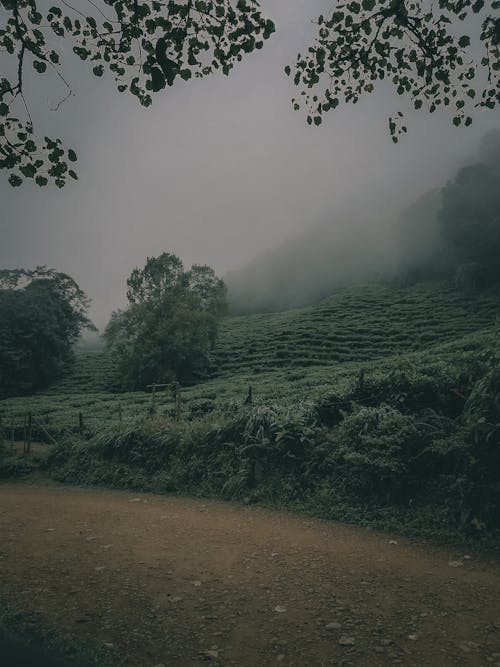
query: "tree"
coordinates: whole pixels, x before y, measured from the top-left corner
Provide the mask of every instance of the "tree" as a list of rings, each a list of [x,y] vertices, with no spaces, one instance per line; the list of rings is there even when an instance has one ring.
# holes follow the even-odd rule
[[[26,69],[30,64],[36,74],[53,73],[63,85],[65,92],[57,107],[73,93],[64,71],[63,39],[70,44],[75,55],[90,65],[95,76],[101,77],[108,69],[114,77],[119,91],[132,93],[145,108],[152,104],[152,95],[179,80],[206,76],[219,68],[226,75],[244,55],[262,47],[264,42],[274,31],[274,24],[261,16],[256,0],[89,0],[71,5],[63,0],[56,0],[48,10],[40,0],[0,0],[0,50],[6,59],[4,74],[0,78],[0,168],[8,170],[11,186],[21,185],[24,179],[34,179],[39,186],[47,185],[49,179],[62,188],[69,177],[76,180],[77,174],[69,165],[77,159],[74,149],[65,150],[60,139],[48,137],[41,139],[36,135],[25,91]]]
[[[44,267],[39,267],[32,271],[21,269],[0,271],[0,397],[36,391],[47,386],[57,378],[64,366],[72,360],[74,345],[84,328],[94,328],[86,314],[89,303],[87,297],[70,276]]]
[[[206,76],[218,69],[226,75],[245,54],[261,48],[275,30],[273,22],[261,15],[258,0],[87,0],[78,10],[63,0],[56,0],[50,10],[42,9],[40,0],[0,0],[0,47],[7,61],[4,74],[0,79],[0,169],[7,170],[11,185],[20,186],[24,179],[33,179],[41,187],[51,180],[59,187],[78,175],[69,165],[77,159],[74,149],[65,150],[60,139],[36,136],[25,92],[25,71],[29,63],[40,76],[51,70],[66,90],[57,107],[73,92],[65,76],[61,40],[68,40],[79,59],[89,62],[94,75],[100,77],[109,69],[115,79],[120,92],[130,91],[146,107],[152,103],[153,95],[180,80]],[[437,6],[433,0],[354,0],[335,6],[330,15],[317,18],[318,36],[305,55],[299,53],[294,70],[294,83],[302,88],[299,98],[292,101],[295,109],[306,106],[308,123],[320,125],[324,114],[342,102],[356,103],[363,94],[374,92],[377,83],[385,80],[416,109],[436,110],[440,105],[451,108],[454,125],[470,125],[474,108],[494,109],[499,102],[500,50],[500,19],[494,14],[500,7],[500,0],[438,0]],[[388,121],[394,142],[406,129],[401,111]],[[467,23],[469,34],[460,34],[460,26],[473,15],[480,27]],[[480,46],[484,51],[477,63],[472,54]],[[288,65],[284,70],[291,76],[292,68]]]
[[[461,269],[459,277],[462,281],[480,283],[482,275],[486,281],[500,277],[500,269],[498,263],[500,250],[500,132],[490,132],[485,138],[480,155],[480,162],[461,168],[455,177],[445,187],[442,192],[442,204],[440,215],[445,239],[453,250],[456,265],[469,265]]]
[[[123,386],[130,389],[142,389],[149,384],[176,380],[186,382],[202,375],[206,370],[209,359],[209,353],[215,344],[218,322],[226,309],[226,287],[210,267],[194,265],[186,271],[180,259],[172,254],[164,253],[156,258],[148,258],[143,269],[134,269],[127,281],[127,297],[129,305],[126,309],[114,312],[105,332],[105,338],[118,365]]]
[[[471,125],[474,109],[494,109],[500,101],[500,31],[499,0],[400,0],[353,0],[336,6],[328,16],[320,16],[317,21],[318,29],[316,40],[306,54],[298,54],[294,72],[294,83],[302,88],[301,97],[292,101],[297,110],[305,104],[308,111],[307,122],[320,125],[325,113],[336,108],[342,102],[356,104],[362,95],[372,93],[379,82],[386,81],[398,95],[407,97],[415,110],[426,109],[432,113],[440,106],[449,107],[454,126]],[[400,134],[407,131],[402,111],[389,120],[389,130],[396,143]],[[484,52],[477,61],[473,54],[480,49]],[[464,22],[472,33],[467,35],[462,28]],[[476,36],[474,23],[479,24]],[[291,76],[291,67],[284,69]]]

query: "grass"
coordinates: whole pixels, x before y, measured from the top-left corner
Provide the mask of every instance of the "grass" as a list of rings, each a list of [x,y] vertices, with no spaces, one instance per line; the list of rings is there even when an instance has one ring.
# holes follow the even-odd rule
[[[313,402],[332,390],[344,394],[355,380],[361,368],[372,374],[385,374],[393,369],[424,364],[442,368],[450,363],[463,364],[471,362],[495,341],[498,331],[494,323],[500,315],[500,289],[493,289],[474,295],[463,294],[447,283],[425,283],[403,288],[386,285],[371,285],[345,289],[314,306],[277,313],[226,318],[222,325],[208,379],[182,390],[183,419],[190,419],[215,410],[233,410],[243,404],[251,384],[257,404],[277,403],[287,405],[305,401]],[[118,392],[116,370],[108,353],[102,350],[78,351],[75,365],[50,389],[31,397],[12,398],[0,402],[0,411],[7,437],[13,425],[16,437],[22,437],[24,414],[32,411],[36,436],[50,442],[50,438],[57,440],[64,432],[78,430],[80,411],[87,429],[97,428],[104,423],[133,420],[148,413],[151,406],[151,394],[147,392]],[[174,402],[169,390],[156,394],[156,409],[159,414],[174,415]]]

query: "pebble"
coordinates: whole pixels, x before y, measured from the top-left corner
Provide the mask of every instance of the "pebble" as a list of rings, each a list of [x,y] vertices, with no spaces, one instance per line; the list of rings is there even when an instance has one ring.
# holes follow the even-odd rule
[[[325,629],[330,630],[336,630],[341,628],[342,626],[340,623],[336,622],[330,622],[332,623],[328,623],[325,627]]]
[[[355,642],[354,638],[345,636],[343,636],[338,640],[338,644],[341,646],[352,646],[356,643]]]

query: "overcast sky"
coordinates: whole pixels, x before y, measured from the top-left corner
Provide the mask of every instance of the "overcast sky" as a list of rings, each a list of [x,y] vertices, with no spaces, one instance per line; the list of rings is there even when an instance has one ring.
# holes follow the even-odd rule
[[[481,134],[495,126],[495,114],[481,115],[468,130],[453,128],[446,116],[416,115],[410,119],[409,135],[395,147],[387,134],[387,115],[406,107],[383,88],[357,105],[330,112],[321,128],[307,127],[303,114],[292,111],[290,101],[294,91],[282,68],[307,44],[314,30],[309,20],[332,4],[326,0],[262,0],[263,10],[276,20],[277,32],[260,52],[252,53],[227,78],[218,75],[177,85],[158,94],[151,109],[141,109],[134,97],[118,94],[111,79],[98,80],[66,50],[69,58],[65,71],[77,94],[56,113],[49,110],[58,96],[50,87],[32,87],[32,107],[40,132],[61,136],[79,152],[79,181],[60,191],[52,187],[11,189],[0,171],[0,266],[8,268],[44,264],[71,274],[93,300],[91,315],[98,326],[104,326],[112,309],[123,304],[126,277],[134,267],[143,265],[146,257],[168,251],[178,254],[186,264],[207,263],[221,273],[243,265],[257,254],[352,202],[357,208],[378,206],[388,214],[404,207],[428,188],[444,183],[455,166],[474,153]]]

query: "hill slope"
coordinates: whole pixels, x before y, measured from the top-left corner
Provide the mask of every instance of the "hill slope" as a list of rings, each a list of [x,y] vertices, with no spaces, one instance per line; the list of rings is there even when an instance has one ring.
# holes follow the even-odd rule
[[[398,288],[388,285],[370,285],[347,288],[313,306],[281,312],[227,318],[222,325],[214,355],[213,375],[231,375],[249,371],[255,373],[283,368],[336,365],[340,363],[372,360],[389,355],[419,350],[433,344],[453,340],[491,325],[500,315],[500,289],[492,289],[480,293],[467,295],[456,290],[450,283],[436,282]]]
[[[251,384],[257,404],[275,404],[283,407],[316,400],[332,392],[348,395],[361,368],[374,378],[382,379],[404,366],[428,377],[439,376],[447,387],[453,387],[469,362],[483,356],[499,337],[495,322],[500,314],[500,288],[465,296],[446,283],[428,283],[403,288],[375,285],[345,289],[314,306],[276,313],[228,318],[223,322],[212,362],[211,377],[198,384],[182,389],[182,417],[191,418],[214,410],[241,407]],[[117,389],[117,376],[111,359],[105,350],[78,351],[76,363],[60,381],[49,390],[32,397],[11,398],[0,402],[0,413],[9,433],[12,425],[21,438],[25,414],[32,411],[40,437],[47,437],[40,424],[54,436],[63,431],[78,428],[80,410],[87,426],[98,427],[105,423],[142,416],[150,410],[152,396],[146,392],[120,393]],[[156,395],[157,407],[161,414],[173,415],[172,392],[165,390]]]

